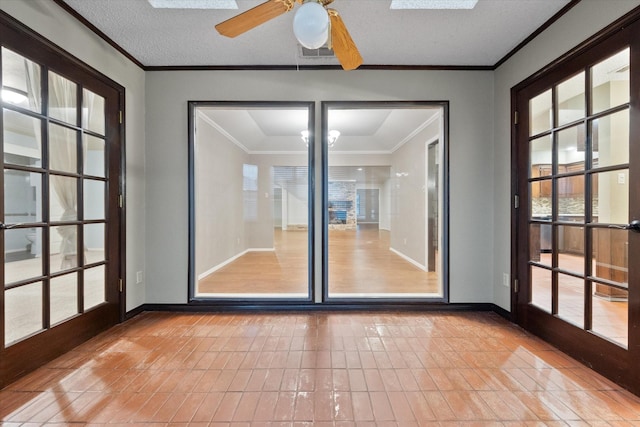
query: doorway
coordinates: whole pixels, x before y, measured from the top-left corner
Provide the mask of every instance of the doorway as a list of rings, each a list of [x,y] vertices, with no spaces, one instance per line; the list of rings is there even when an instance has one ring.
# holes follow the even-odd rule
[[[356,216],[359,224],[379,224],[379,189],[356,189]]]
[[[0,244],[4,253],[1,276],[4,284],[0,293],[0,387],[43,364],[120,321],[124,314],[121,253],[122,216],[119,203],[121,192],[121,107],[123,88],[42,41],[27,36],[2,20],[1,74],[2,78],[2,115],[1,126],[3,153],[0,191],[3,199]]]
[[[608,39],[565,61],[555,69],[517,87],[514,92],[517,115],[514,166],[521,172],[517,177],[517,245],[515,249],[517,288],[513,298],[517,322],[615,380],[637,388],[640,371],[637,366],[640,337],[637,326],[640,321],[638,307],[639,263],[630,261],[640,257],[640,208],[639,199],[640,153],[637,148],[639,115],[636,108],[639,83],[633,72],[638,54],[637,36],[640,26],[633,24]]]

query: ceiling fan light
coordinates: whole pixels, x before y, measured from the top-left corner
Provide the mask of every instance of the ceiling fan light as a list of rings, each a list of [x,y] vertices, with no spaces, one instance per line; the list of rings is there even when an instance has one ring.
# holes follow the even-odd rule
[[[21,104],[27,100],[27,93],[21,90],[13,88],[7,87],[2,87],[2,100],[8,103],[15,104]]]
[[[293,28],[294,34],[301,45],[309,49],[318,49],[327,42],[329,33],[329,16],[325,8],[320,4],[314,1],[308,1],[298,8],[293,19]]]

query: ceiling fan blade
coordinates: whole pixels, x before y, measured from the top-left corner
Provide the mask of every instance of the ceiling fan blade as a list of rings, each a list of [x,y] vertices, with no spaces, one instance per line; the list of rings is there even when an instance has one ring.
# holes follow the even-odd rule
[[[331,21],[331,41],[333,50],[344,70],[352,70],[357,68],[363,63],[363,59],[360,54],[343,21],[336,10],[332,9],[328,9],[329,14]]]
[[[294,0],[269,0],[249,10],[216,25],[215,28],[221,35],[233,38],[291,10],[294,4]]]

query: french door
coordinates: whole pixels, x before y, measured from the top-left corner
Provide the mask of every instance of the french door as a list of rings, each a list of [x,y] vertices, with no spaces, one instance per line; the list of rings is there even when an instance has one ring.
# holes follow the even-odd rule
[[[3,152],[0,191],[3,202],[0,206],[0,246],[5,254],[0,272],[3,285],[0,294],[0,387],[118,322],[121,316],[120,257],[120,154],[121,150],[119,109],[121,90],[118,86],[42,41],[31,36],[27,31],[11,21],[0,20],[3,38],[1,42],[2,114],[0,121]]]
[[[638,71],[640,64],[639,26],[634,24],[514,90],[516,113],[514,158],[519,206],[516,210],[516,281],[514,308],[518,323],[627,387],[639,392],[640,328],[640,205],[640,81]]]

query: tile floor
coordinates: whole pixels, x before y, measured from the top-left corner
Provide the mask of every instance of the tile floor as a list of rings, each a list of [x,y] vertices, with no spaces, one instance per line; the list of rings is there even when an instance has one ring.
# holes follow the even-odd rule
[[[106,332],[0,391],[0,424],[8,426],[68,425],[221,426],[321,427],[422,426],[640,426],[640,400],[555,349],[493,313],[395,313],[379,312],[353,313],[195,314],[148,312]]]

